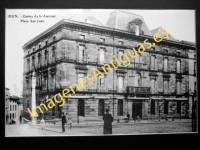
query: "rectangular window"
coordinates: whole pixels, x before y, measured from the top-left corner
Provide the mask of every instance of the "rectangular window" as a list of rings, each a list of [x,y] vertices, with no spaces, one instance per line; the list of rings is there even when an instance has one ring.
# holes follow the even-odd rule
[[[120,55],[121,55],[125,52],[123,50],[119,50],[118,54],[118,58],[120,61]],[[122,60],[124,60],[124,57],[122,57]]]
[[[12,108],[10,104],[10,111],[12,111]]]
[[[103,77],[99,77],[99,83],[100,87],[104,87],[105,83],[105,78]]]
[[[194,74],[196,74],[196,62],[194,62]]]
[[[41,48],[41,44],[39,44],[39,50]]]
[[[29,56],[29,52],[28,50],[28,54]]]
[[[35,48],[33,48],[33,53],[35,50]]]
[[[79,61],[83,61],[84,59],[85,53],[85,49],[84,45],[79,45]]]
[[[105,39],[104,38],[100,38],[100,42],[103,43],[105,43]]]
[[[151,70],[154,70],[155,68],[155,56],[151,56]]]
[[[168,70],[168,59],[166,57],[164,60],[164,71],[167,72]]]
[[[132,86],[134,85],[134,78],[135,77],[131,76],[129,78],[129,85]]]
[[[105,54],[105,49],[104,48],[100,48],[100,56],[99,54],[100,58],[100,64],[104,64],[104,59],[105,55],[104,52]]]
[[[85,35],[80,35],[79,38],[81,39],[85,39]]]
[[[155,92],[155,80],[151,80],[151,91],[153,95]]]
[[[164,93],[168,94],[168,89],[169,89],[168,85],[168,81],[164,81]]]
[[[123,81],[123,77],[121,76],[119,76],[118,79],[118,90],[121,91],[122,91],[123,87],[123,83],[124,85]]]
[[[46,47],[48,44],[48,40],[46,40],[45,43]]]
[[[139,25],[136,25],[135,28],[135,35],[139,35]]]
[[[83,73],[79,73],[78,76],[78,81],[83,78],[84,78],[84,74]]]
[[[180,73],[180,64],[181,66],[180,60],[177,60],[177,73]]]
[[[181,90],[180,82],[177,82],[177,94],[180,94]]]

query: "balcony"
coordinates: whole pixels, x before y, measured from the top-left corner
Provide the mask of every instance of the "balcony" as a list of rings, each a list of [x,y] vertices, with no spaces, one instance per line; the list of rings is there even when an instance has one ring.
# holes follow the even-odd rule
[[[117,92],[121,93],[125,93],[126,92],[126,88],[124,87],[120,88],[119,86],[116,86]]]
[[[135,68],[141,68],[142,70],[143,64],[144,63],[135,63]]]
[[[82,57],[77,56],[76,58],[76,62],[83,63],[87,63],[88,60],[86,56]]]
[[[97,92],[107,92],[107,88],[104,86],[99,86],[98,84]]]
[[[127,93],[132,94],[151,94],[151,88],[149,87],[139,87],[131,86],[127,86]]]

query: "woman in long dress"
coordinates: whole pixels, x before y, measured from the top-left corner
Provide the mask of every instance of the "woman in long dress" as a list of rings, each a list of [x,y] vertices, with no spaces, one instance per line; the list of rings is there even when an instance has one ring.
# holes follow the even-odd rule
[[[41,120],[41,126],[42,130],[45,129],[45,122],[43,118]]]

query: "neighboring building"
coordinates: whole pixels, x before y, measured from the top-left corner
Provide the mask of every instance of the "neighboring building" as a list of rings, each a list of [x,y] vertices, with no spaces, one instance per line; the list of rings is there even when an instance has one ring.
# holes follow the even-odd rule
[[[97,81],[80,91],[76,91],[75,95],[68,99],[63,107],[56,106],[48,111],[44,111],[46,115],[60,117],[61,111],[68,112],[75,121],[77,114],[83,119],[101,119],[104,113],[106,108],[110,109],[110,113],[116,118],[123,115],[123,113],[128,111],[132,118],[139,116],[143,118],[152,114],[158,116],[159,112],[157,105],[164,103],[159,109],[161,115],[166,114],[170,117],[173,106],[177,107],[175,111],[177,115],[181,113],[184,116],[188,110],[191,115],[191,103],[188,103],[188,97],[187,93],[190,88],[195,92],[196,74],[196,53],[195,44],[184,41],[179,42],[170,35],[168,39],[164,39],[149,50],[147,50],[134,59],[130,59],[131,63],[129,67],[120,67],[111,71],[104,77],[100,77]],[[114,55],[118,57],[121,54],[131,49],[146,39],[153,42],[152,34],[160,30],[160,28],[150,31],[142,17],[128,12],[120,11],[116,11],[111,13],[106,25],[102,25],[97,19],[92,16],[86,16],[82,17],[77,14],[69,20],[62,20],[25,44],[23,47],[24,51],[23,99],[23,110],[27,112],[27,108],[31,108],[31,75],[34,69],[36,72],[36,106],[45,102],[47,94],[51,99],[56,94],[72,84],[77,83],[79,79],[84,77],[88,74],[92,74],[92,68],[96,67],[101,70],[102,65],[112,59]],[[162,101],[164,97],[166,100]]]
[[[6,116],[7,114],[9,118],[8,121],[10,121],[12,119],[16,121],[17,123],[19,120],[19,118],[22,113],[23,108],[22,105],[22,98],[20,98],[16,96],[10,96],[10,93],[8,88],[6,88],[5,92],[6,96],[5,94],[6,102]]]
[[[10,117],[9,116],[9,104],[10,94],[9,90],[11,90],[9,88],[5,88],[5,101],[6,107],[5,108],[6,114],[5,112],[6,116]],[[9,120],[8,119],[8,121],[9,121]]]

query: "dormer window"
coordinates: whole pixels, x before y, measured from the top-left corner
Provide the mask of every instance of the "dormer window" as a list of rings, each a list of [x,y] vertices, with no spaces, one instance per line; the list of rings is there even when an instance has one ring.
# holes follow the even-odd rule
[[[168,54],[168,50],[165,49],[164,52],[166,54]]]
[[[104,38],[100,38],[100,42],[103,43],[105,43],[105,39]]]
[[[28,50],[28,54],[29,56],[29,52]]]
[[[33,53],[35,50],[35,48],[33,48]]]
[[[137,18],[133,20],[134,21],[129,22],[129,32],[136,33],[134,34],[138,36],[140,34],[141,30],[141,26],[143,22],[141,19]]]
[[[80,35],[79,38],[84,40],[85,39],[85,35]]]
[[[39,50],[41,48],[41,44],[39,44]]]
[[[180,54],[180,52],[177,52],[178,57]]]
[[[119,41],[119,43],[121,46],[125,44],[124,43],[123,41]]]

